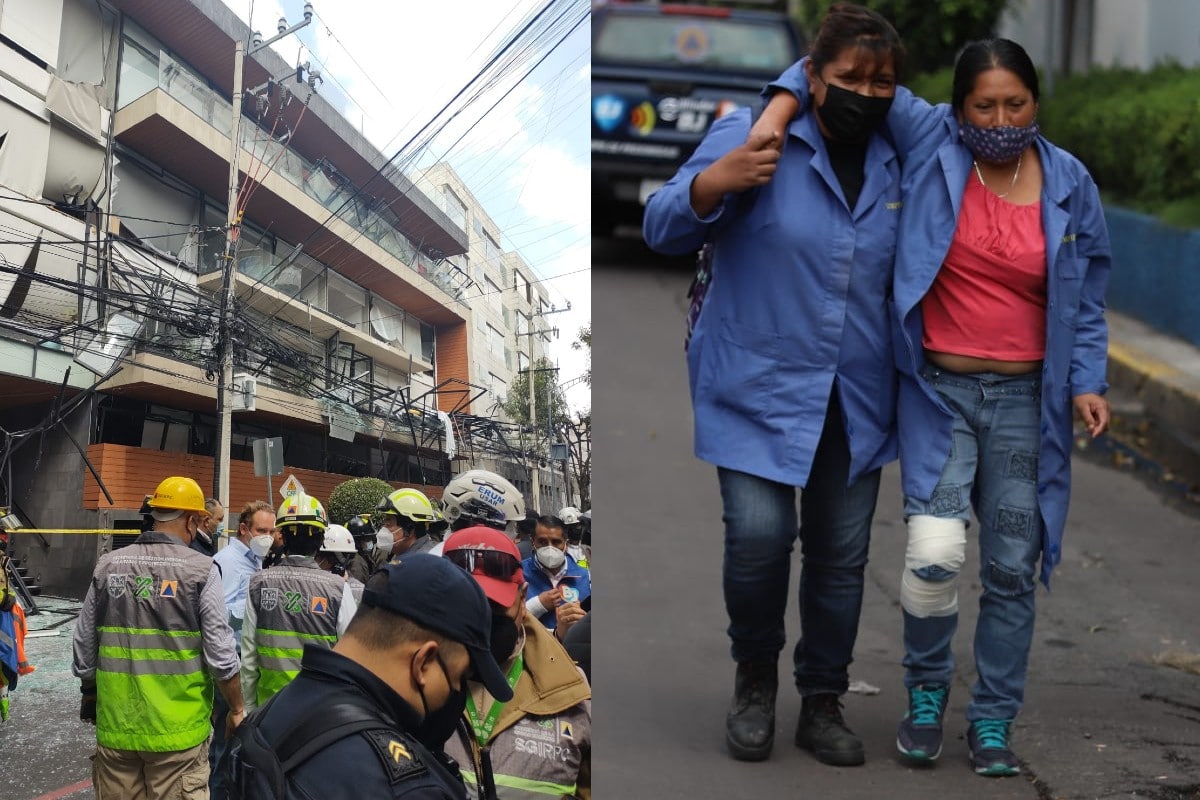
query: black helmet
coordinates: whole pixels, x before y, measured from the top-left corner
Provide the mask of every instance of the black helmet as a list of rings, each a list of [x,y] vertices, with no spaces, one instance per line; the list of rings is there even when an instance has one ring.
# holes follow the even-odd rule
[[[376,532],[369,515],[361,514],[350,519],[345,526],[350,532],[356,542],[366,538],[375,536]]]

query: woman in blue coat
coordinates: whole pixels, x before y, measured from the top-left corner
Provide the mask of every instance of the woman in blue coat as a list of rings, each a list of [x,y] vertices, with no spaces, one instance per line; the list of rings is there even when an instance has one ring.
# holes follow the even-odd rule
[[[647,204],[643,233],[651,248],[669,254],[696,252],[706,241],[714,244],[714,277],[687,353],[694,413],[696,456],[717,466],[724,509],[725,537],[723,580],[733,658],[737,664],[734,701],[726,719],[727,744],[735,759],[764,760],[772,750],[778,655],[785,644],[784,615],[788,597],[790,556],[799,530],[802,554],[800,585],[801,635],[793,655],[794,678],[803,702],[796,742],[827,764],[856,765],[865,761],[861,742],[839,713],[859,622],[870,531],[882,465],[895,457],[895,373],[887,311],[899,211],[899,165],[893,148],[876,132],[890,105],[902,52],[896,32],[880,15],[860,7],[840,3],[826,17],[812,47],[815,112],[788,126],[781,158],[777,138],[765,137],[745,145],[752,115],[744,108],[717,121],[690,160]],[[796,486],[802,488],[799,521],[796,510]]]
[[[931,762],[941,753],[943,717],[954,667],[951,644],[957,621],[957,578],[965,559],[966,530],[972,505],[978,518],[982,592],[973,648],[978,676],[967,711],[969,752],[975,772],[991,776],[1016,775],[1020,768],[1009,746],[1011,724],[1022,704],[1035,615],[1034,600],[1037,577],[1045,584],[1059,559],[1069,496],[1073,408],[1094,438],[1107,429],[1105,291],[1110,268],[1108,236],[1096,187],[1081,162],[1040,136],[1037,125],[1038,81],[1032,61],[1019,45],[1000,38],[967,46],[956,63],[952,105],[931,106],[900,88],[887,121],[904,160],[904,205],[895,263],[894,318],[899,387],[898,432],[909,541],[901,584],[909,709],[899,727],[897,747],[914,761]],[[784,92],[765,113],[755,134],[792,117],[797,101]],[[806,99],[803,61],[783,75],[778,85]]]

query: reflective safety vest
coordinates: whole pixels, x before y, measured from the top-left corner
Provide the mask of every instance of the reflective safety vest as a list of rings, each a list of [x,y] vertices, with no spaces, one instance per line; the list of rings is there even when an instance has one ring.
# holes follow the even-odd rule
[[[139,540],[128,546],[102,556],[92,577],[92,589],[97,600],[96,619],[99,644],[96,674],[97,698],[96,732],[99,744],[109,748],[158,752],[180,751],[196,746],[209,738],[214,685],[203,664],[199,599],[211,569],[212,560],[178,543]]]
[[[256,622],[254,639],[258,660],[258,678],[256,686],[256,704],[260,706],[292,680],[300,670],[304,644],[319,644],[329,648],[337,641],[337,624],[345,583],[344,578],[323,570],[309,557],[287,556],[278,566],[253,574],[249,587],[246,601],[253,604]]]
[[[548,797],[569,798],[577,796],[585,758],[590,762],[591,740],[590,688],[560,644],[537,622],[530,620],[525,626],[524,668],[513,687],[514,697],[497,712],[487,743],[498,800],[544,800]],[[470,795],[475,793],[478,777],[476,769],[481,762],[478,740],[473,738],[467,751],[462,735],[454,735],[446,742],[445,751],[459,764]]]

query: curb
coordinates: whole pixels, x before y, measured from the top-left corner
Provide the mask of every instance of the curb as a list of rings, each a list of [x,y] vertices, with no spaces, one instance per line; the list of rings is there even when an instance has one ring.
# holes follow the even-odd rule
[[[1130,317],[1109,311],[1107,315],[1110,331],[1108,378],[1112,388],[1135,395],[1142,404],[1146,416],[1159,431],[1158,442],[1163,460],[1195,481],[1200,479],[1200,349],[1182,340],[1167,336]]]

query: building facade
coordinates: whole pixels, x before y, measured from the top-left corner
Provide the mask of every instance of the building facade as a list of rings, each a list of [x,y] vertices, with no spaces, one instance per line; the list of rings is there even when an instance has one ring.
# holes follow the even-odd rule
[[[482,417],[506,373],[504,302],[474,297],[471,264],[492,262],[480,283],[503,278],[494,225],[482,239],[446,191],[412,182],[315,91],[318,84],[266,48],[244,59],[234,274],[227,254],[235,41],[250,41],[250,30],[219,0],[6,0],[0,8],[0,221],[6,232],[0,244],[0,425],[4,430],[1,503],[31,528],[136,528],[141,499],[167,474],[189,475],[208,491],[215,485],[219,342],[228,335],[234,356],[230,507],[268,496],[267,477],[255,477],[251,454],[256,439],[282,438],[285,468],[322,500],[343,479],[370,475],[437,495],[455,471],[471,466],[472,430],[458,421]],[[127,543],[131,535],[14,534],[13,547],[47,590],[73,595],[83,590],[98,552]],[[221,301],[229,281],[235,298],[227,327]]]
[[[523,430],[509,420],[502,407],[518,375],[535,363],[547,358],[554,328],[553,305],[539,276],[517,251],[503,251],[501,231],[460,176],[448,164],[439,163],[424,171],[417,183],[432,196],[440,198],[451,217],[468,229],[469,245],[464,264],[471,281],[465,291],[471,307],[468,341],[470,368],[479,395],[472,408],[479,419],[463,419],[466,425],[478,424],[491,429],[491,436],[462,436],[478,446],[464,455],[475,467],[493,470],[510,480],[532,501],[532,469],[539,468],[539,497],[533,508],[544,513],[556,513],[566,502],[561,468],[552,468],[546,444],[549,435],[543,419],[537,430]]]

